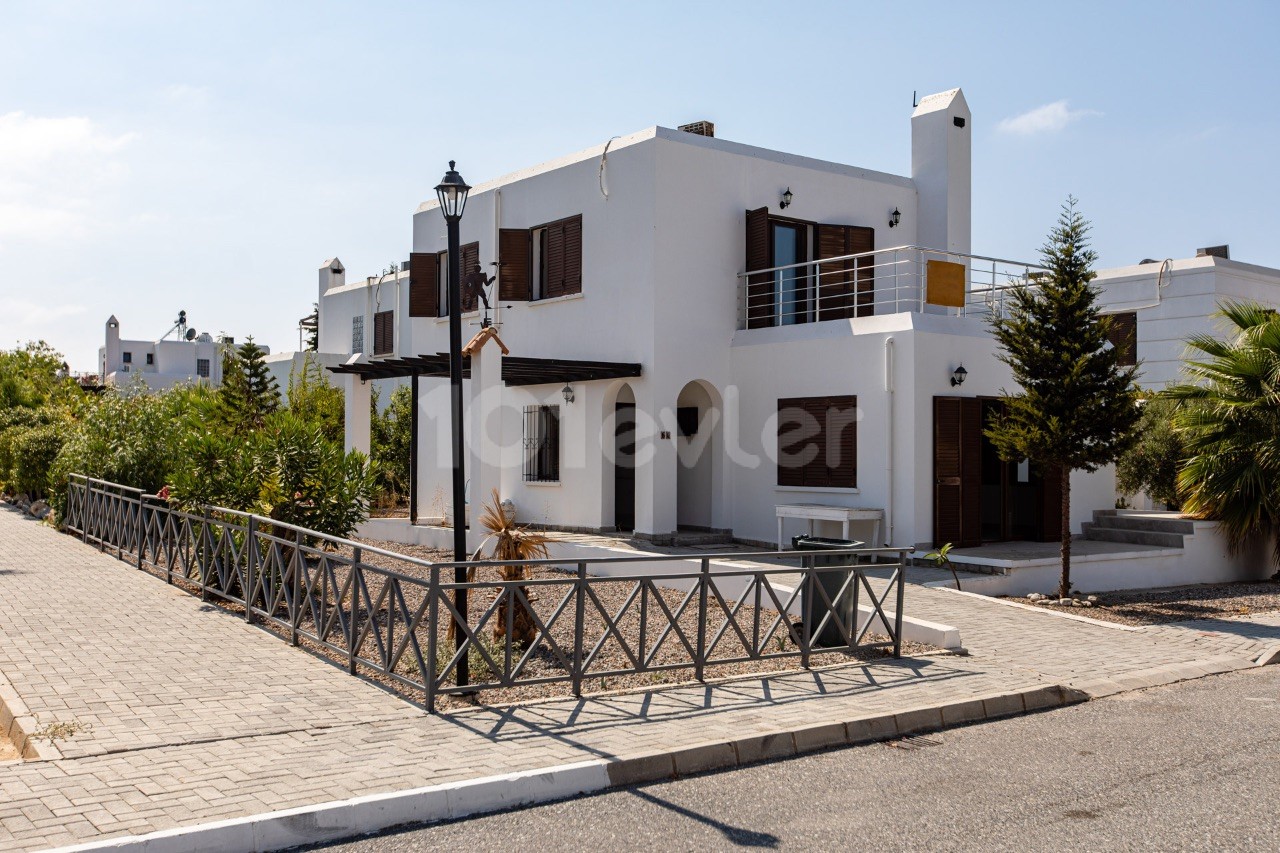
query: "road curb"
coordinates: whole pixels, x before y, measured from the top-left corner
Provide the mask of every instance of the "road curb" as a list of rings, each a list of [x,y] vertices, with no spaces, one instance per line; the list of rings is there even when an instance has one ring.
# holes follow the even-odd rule
[[[1043,686],[972,696],[958,702],[924,705],[887,713],[863,715],[848,721],[819,723],[784,731],[754,734],[736,739],[713,741],[673,750],[653,751],[610,760],[596,760],[301,807],[230,820],[56,848],[48,853],[84,853],[91,850],[125,853],[201,853],[205,851],[268,851],[353,837],[403,825],[432,823],[602,791],[609,788],[667,780],[837,747],[876,742],[963,724],[991,720],[1088,701],[1088,694],[1060,685]]]
[[[38,734],[40,729],[38,720],[30,711],[6,677],[0,672],[0,738],[7,737],[22,757],[27,760],[56,760],[64,757],[54,742],[52,737],[42,740]]]

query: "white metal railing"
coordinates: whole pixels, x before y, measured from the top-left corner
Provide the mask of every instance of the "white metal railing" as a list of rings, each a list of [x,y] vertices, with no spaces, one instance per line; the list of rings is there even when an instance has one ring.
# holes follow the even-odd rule
[[[1038,264],[907,245],[743,272],[738,275],[738,329],[779,326],[902,312],[921,312],[967,316],[1004,315],[1007,298],[1013,290],[1031,285],[1045,269]],[[964,266],[964,296],[962,305],[944,305],[931,303],[928,278],[929,261],[943,261]]]

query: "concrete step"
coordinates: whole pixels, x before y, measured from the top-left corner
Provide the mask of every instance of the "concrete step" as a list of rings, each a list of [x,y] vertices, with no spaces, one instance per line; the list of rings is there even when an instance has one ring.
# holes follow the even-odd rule
[[[1094,526],[1107,529],[1145,531],[1189,535],[1194,533],[1194,524],[1192,520],[1168,516],[1118,514],[1114,511],[1094,512]]]
[[[1093,541],[1102,541],[1120,543],[1148,545],[1160,547],[1175,548],[1184,548],[1184,535],[1180,533],[1174,533],[1155,531],[1094,526],[1088,532],[1086,538]]]

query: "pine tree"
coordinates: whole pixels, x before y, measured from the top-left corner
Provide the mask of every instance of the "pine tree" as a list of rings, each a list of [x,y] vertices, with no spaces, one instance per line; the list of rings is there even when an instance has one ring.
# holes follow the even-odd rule
[[[265,352],[249,337],[239,348],[226,348],[223,357],[223,377],[218,396],[218,407],[221,418],[235,433],[241,434],[260,429],[268,416],[280,408],[281,398],[278,386],[265,362]]]
[[[1041,253],[1047,272],[1029,286],[1015,289],[1008,317],[992,317],[993,332],[1001,348],[1000,359],[1011,367],[1022,393],[1003,395],[1004,412],[990,423],[985,432],[1005,461],[1029,459],[1043,472],[1057,470],[1061,475],[1061,562],[1060,597],[1070,596],[1070,473],[1075,470],[1093,471],[1116,460],[1133,442],[1140,413],[1136,404],[1135,367],[1120,367],[1118,351],[1109,343],[1110,318],[1099,315],[1096,294],[1091,284],[1096,253],[1088,248],[1089,224],[1076,209],[1076,199],[1069,198]]]

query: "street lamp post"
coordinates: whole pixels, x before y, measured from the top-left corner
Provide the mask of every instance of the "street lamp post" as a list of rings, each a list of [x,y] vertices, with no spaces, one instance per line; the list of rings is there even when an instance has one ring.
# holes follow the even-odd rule
[[[455,161],[450,161],[449,168],[440,184],[435,188],[447,228],[450,392],[451,396],[453,480],[452,493],[454,541],[454,562],[467,560],[464,444],[462,398],[461,270],[459,225],[470,188],[455,169]],[[464,624],[459,624],[455,632],[455,652],[464,645],[464,629],[468,614],[467,589],[455,589],[455,607]],[[456,681],[459,686],[469,684],[468,655],[461,655],[456,668]],[[455,567],[455,583],[466,583],[466,568]]]

